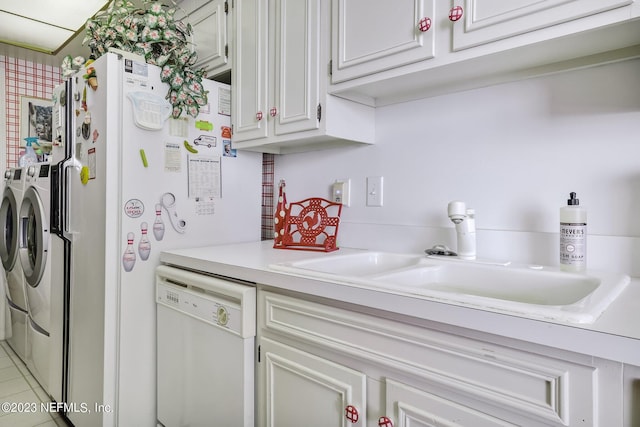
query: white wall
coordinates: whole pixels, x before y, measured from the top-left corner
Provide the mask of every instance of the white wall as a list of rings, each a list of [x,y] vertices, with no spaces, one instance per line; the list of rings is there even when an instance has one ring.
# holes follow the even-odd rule
[[[343,210],[339,240],[341,245],[401,251],[420,251],[439,242],[455,247],[455,235],[446,214],[447,203],[457,198],[476,210],[479,256],[557,265],[559,208],[564,205],[571,191],[577,192],[582,205],[588,208],[588,263],[590,268],[626,271],[640,275],[640,247],[640,59],[379,108],[376,113],[376,145],[344,148],[281,156],[276,157],[276,180],[286,179],[288,201],[315,196],[328,198],[330,185],[334,179],[347,177],[352,179],[351,207]],[[365,207],[365,179],[375,175],[384,175],[384,208]]]

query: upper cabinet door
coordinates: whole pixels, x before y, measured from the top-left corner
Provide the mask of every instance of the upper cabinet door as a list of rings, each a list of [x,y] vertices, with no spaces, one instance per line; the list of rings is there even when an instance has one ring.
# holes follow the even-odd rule
[[[379,0],[332,0],[332,82],[336,83],[435,57],[435,26],[438,21],[435,15],[435,0],[395,0],[391,2]]]
[[[269,86],[268,61],[269,50],[268,37],[269,33],[268,18],[269,0],[243,0],[235,2],[234,13],[236,29],[234,43],[236,49],[234,55],[234,71],[232,75],[232,110],[233,138],[234,142],[253,139],[266,138],[268,131],[268,90]]]
[[[230,68],[231,63],[228,57],[229,47],[227,21],[228,2],[224,0],[213,0],[195,11],[190,16],[190,21],[194,30],[193,35],[193,41],[198,52],[198,62],[195,67],[203,67],[209,75],[217,74]]]
[[[459,50],[491,42],[548,27],[631,4],[634,0],[476,0],[456,0],[451,3],[464,9],[462,18],[453,24],[453,50]]]
[[[209,77],[218,75],[231,69],[231,60],[229,54],[232,50],[229,45],[230,41],[230,24],[229,19],[230,9],[228,0],[183,0],[177,2],[179,6],[176,11],[175,18],[184,20],[193,27],[192,41],[199,58],[194,68],[204,68]]]
[[[274,44],[274,77],[274,92],[272,109],[275,122],[274,134],[279,135],[316,129],[320,128],[317,113],[320,96],[320,71],[321,13],[319,0],[280,0],[275,2],[276,7],[273,20]],[[321,76],[326,79],[326,73]]]

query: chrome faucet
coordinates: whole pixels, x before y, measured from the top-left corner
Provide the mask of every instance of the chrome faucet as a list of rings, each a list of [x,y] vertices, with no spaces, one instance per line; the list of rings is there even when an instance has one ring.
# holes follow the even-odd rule
[[[471,260],[476,260],[476,240],[475,217],[475,213],[474,209],[466,208],[465,202],[459,201],[451,201],[448,205],[448,215],[450,219],[455,225],[457,236],[457,254],[460,259]]]

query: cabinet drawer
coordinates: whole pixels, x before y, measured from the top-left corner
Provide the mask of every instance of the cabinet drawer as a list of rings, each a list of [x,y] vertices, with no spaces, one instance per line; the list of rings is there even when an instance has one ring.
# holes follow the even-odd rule
[[[264,291],[259,291],[258,326],[261,334],[285,337],[307,346],[366,361],[385,368],[399,375],[418,379],[425,389],[439,389],[444,394],[459,396],[456,401],[469,407],[491,405],[495,413],[505,413],[503,419],[522,420],[523,416],[530,420],[529,425],[545,425],[562,426],[584,423],[579,425],[595,425],[598,376],[600,371],[589,356],[562,354],[563,359],[546,356],[550,349],[540,348],[540,354],[402,323]]]

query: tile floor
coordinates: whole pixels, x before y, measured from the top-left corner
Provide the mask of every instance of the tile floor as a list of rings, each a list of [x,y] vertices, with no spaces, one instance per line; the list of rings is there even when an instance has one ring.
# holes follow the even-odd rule
[[[48,427],[67,426],[57,413],[51,413],[47,411],[41,411],[41,402],[49,402],[50,399],[28,370],[25,365],[5,341],[0,341],[0,427]],[[37,410],[31,413],[5,412],[1,407],[3,403],[28,403]]]

